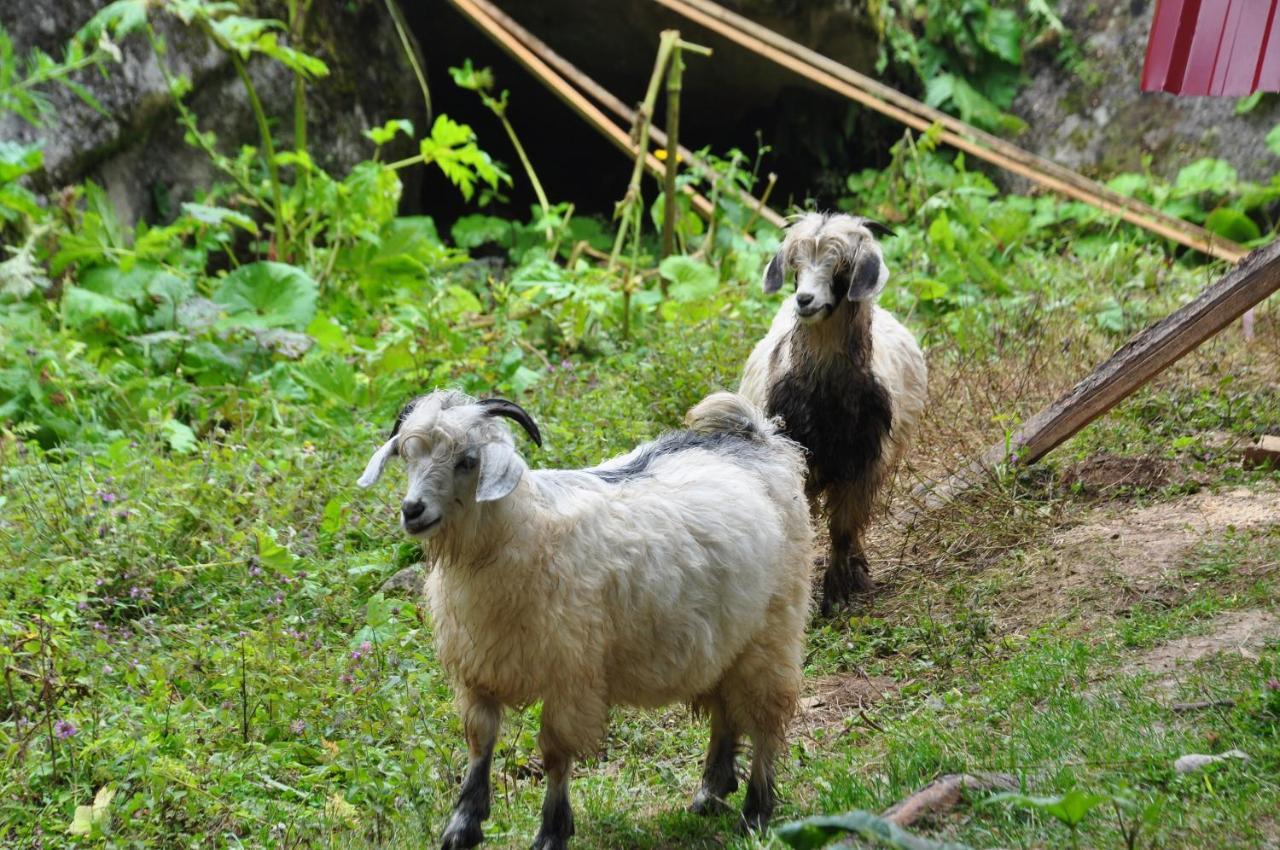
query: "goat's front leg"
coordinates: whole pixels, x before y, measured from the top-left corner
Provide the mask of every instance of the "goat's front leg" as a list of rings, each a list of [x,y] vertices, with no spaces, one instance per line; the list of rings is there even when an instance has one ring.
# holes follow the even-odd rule
[[[868,562],[863,547],[863,536],[870,519],[873,492],[859,492],[865,488],[852,488],[850,492],[841,493],[835,498],[828,497],[829,528],[831,550],[824,578],[821,610],[824,617],[834,608],[844,605],[855,594],[870,592],[873,588]]]
[[[490,774],[493,753],[501,722],[501,705],[495,701],[465,691],[459,694],[458,704],[468,745],[469,763],[452,816],[441,838],[442,850],[466,850],[479,844],[483,838],[481,824],[489,816],[491,795]]]

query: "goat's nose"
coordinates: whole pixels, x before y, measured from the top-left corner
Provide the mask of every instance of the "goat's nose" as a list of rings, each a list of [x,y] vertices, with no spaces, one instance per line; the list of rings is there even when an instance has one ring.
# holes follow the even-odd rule
[[[801,307],[806,307],[810,305],[814,298],[813,294],[805,292],[807,293],[798,293],[796,296],[796,303]]]
[[[421,516],[425,510],[425,506],[423,502],[419,500],[404,500],[402,503],[402,513],[405,520],[412,520]]]

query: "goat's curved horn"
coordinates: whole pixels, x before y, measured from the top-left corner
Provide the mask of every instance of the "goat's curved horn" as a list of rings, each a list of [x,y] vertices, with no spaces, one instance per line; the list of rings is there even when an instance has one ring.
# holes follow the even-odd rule
[[[537,446],[542,447],[542,441],[539,429],[530,415],[520,406],[514,402],[499,398],[491,398],[478,401],[479,405],[484,408],[487,416],[500,416],[512,419],[522,427]]]
[[[895,235],[893,228],[881,222],[863,217],[862,222],[863,226],[874,235],[881,238]]]

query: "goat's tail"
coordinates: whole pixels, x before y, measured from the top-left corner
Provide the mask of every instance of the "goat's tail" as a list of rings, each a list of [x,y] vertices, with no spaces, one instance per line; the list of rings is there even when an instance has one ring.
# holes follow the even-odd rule
[[[760,410],[743,396],[737,393],[722,391],[708,396],[688,411],[685,420],[686,426],[692,431],[703,434],[716,433],[727,433],[751,439],[766,439],[777,433],[778,429]]]

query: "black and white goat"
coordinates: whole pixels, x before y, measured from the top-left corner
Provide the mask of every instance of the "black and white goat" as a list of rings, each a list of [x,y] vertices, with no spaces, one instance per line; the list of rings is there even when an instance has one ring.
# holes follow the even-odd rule
[[[406,533],[421,541],[435,565],[426,587],[440,662],[453,682],[469,750],[469,768],[442,843],[446,850],[478,845],[490,803],[490,766],[503,708],[542,701],[540,744],[547,785],[535,850],[562,849],[574,830],[567,788],[573,758],[594,751],[606,731],[608,708],[617,704],[654,707],[685,700],[710,713],[711,740],[694,811],[715,811],[737,786],[734,757],[741,735],[752,739],[753,761],[742,817],[750,829],[765,825],[774,805],[773,768],[799,694],[810,585],[812,530],[804,493],[804,453],[740,396],[726,392],[710,396],[689,412],[688,431],[669,433],[603,465],[583,470],[528,470],[502,417],[516,421],[539,444],[539,430],[528,413],[512,402],[439,391],[418,399],[403,411],[389,440],[375,452],[358,484],[373,485],[392,456],[404,459],[409,479],[399,522]]]
[[[768,333],[750,355],[739,391],[770,416],[783,419],[785,433],[808,450],[807,492],[816,509],[826,512],[831,542],[823,588],[822,612],[872,587],[862,540],[877,496],[905,451],[927,402],[927,367],[913,334],[875,302],[889,277],[875,233],[885,231],[882,225],[849,215],[810,213],[793,222],[764,275],[765,292],[779,291],[789,270],[795,274],[796,292],[782,304]]]

